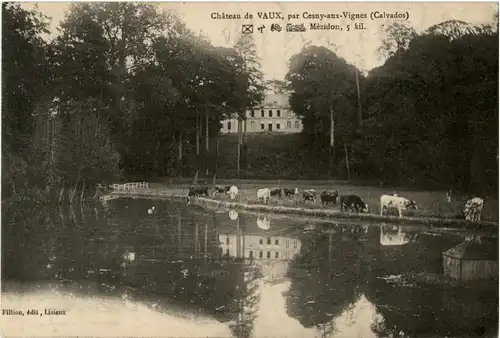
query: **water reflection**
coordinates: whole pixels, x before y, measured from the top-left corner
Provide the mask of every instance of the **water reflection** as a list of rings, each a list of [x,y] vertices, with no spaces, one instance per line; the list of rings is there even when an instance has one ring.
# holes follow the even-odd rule
[[[402,226],[395,226],[383,224],[380,227],[380,244],[384,246],[397,245],[405,245],[411,241],[411,236],[404,231]]]
[[[405,227],[354,225],[303,222],[245,213],[215,212],[181,204],[143,200],[118,199],[107,202],[107,208],[101,207],[24,211],[4,209],[2,215],[2,282],[2,302],[19,301],[14,292],[22,285],[35,285],[37,294],[47,297],[45,289],[73,293],[75,308],[80,309],[93,298],[106,296],[110,303],[123,305],[122,317],[128,308],[146,316],[145,307],[157,314],[136,319],[144,326],[154,326],[160,321],[187,326],[191,336],[205,336],[204,325],[194,325],[210,318],[228,329],[217,331],[214,336],[256,337],[271,336],[306,337],[384,337],[402,334],[406,336],[469,336],[481,332],[494,332],[496,328],[498,287],[475,289],[408,281],[407,276],[420,275],[442,275],[442,252],[463,241],[464,235],[431,233]],[[89,325],[88,335],[100,335]],[[146,212],[153,206],[156,211],[150,215]],[[108,320],[122,321],[114,317]],[[53,335],[51,330],[44,335]]]
[[[269,230],[270,228],[270,217],[266,215],[259,215],[257,218],[257,225],[260,229],[265,230]]]

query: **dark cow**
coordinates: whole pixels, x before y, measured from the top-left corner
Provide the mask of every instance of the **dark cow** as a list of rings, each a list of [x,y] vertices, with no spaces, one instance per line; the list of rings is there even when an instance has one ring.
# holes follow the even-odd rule
[[[368,205],[365,204],[359,196],[355,195],[342,195],[344,196],[340,196],[339,202],[341,207],[341,211],[347,210],[348,206],[352,211],[361,212],[359,211],[368,212]]]
[[[231,187],[231,185],[222,186],[216,185],[215,185],[213,189],[213,196],[214,196],[218,193],[222,193],[227,194],[229,191]]]
[[[271,189],[270,190],[270,196],[277,196],[282,197],[282,190],[279,188],[273,188]]]
[[[308,190],[304,190],[302,197],[305,203],[307,201],[312,201],[314,204],[316,201],[316,192],[314,189],[310,189]]]
[[[326,205],[330,202],[332,202],[334,204],[338,203],[337,202],[338,196],[339,195],[337,191],[323,191],[321,195],[320,196],[322,204],[322,205]]]
[[[210,194],[208,193],[209,187],[207,186],[199,186],[193,185],[189,187],[188,196],[189,197],[197,197],[203,194],[207,196]]]
[[[290,196],[295,195],[299,193],[299,192],[298,188],[285,188],[283,189],[285,196],[289,197],[287,196]]]

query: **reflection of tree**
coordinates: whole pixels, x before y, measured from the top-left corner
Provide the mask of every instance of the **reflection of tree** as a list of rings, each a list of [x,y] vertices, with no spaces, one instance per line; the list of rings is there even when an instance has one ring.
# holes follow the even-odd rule
[[[329,322],[348,308],[357,298],[360,283],[363,283],[363,273],[361,257],[363,243],[359,238],[364,235],[364,231],[353,231],[349,228],[336,227],[325,233],[309,232],[303,235],[301,239],[303,245],[301,251],[291,263],[289,276],[292,282],[286,297],[288,314],[297,319],[305,327],[319,326]],[[332,331],[333,327],[320,328],[327,333]]]
[[[258,310],[258,305],[260,301],[258,290],[259,288],[259,280],[261,276],[259,269],[251,265],[245,265],[244,270],[244,275],[240,283],[237,287],[236,300],[237,298],[237,317],[236,321],[230,324],[230,328],[234,336],[240,338],[246,338],[250,337],[253,330],[254,321]]]
[[[435,236],[419,234],[418,240],[401,247],[387,247],[381,246],[376,250],[372,250],[371,269],[366,278],[365,294],[368,300],[374,304],[381,316],[373,323],[372,328],[379,336],[384,337],[391,335],[396,336],[402,333],[406,336],[416,337],[421,336],[470,336],[469,328],[473,328],[481,323],[488,327],[487,323],[494,318],[487,313],[497,313],[496,304],[488,309],[490,302],[486,299],[497,299],[494,292],[485,292],[473,291],[460,288],[456,289],[446,285],[416,284],[411,281],[405,282],[406,277],[411,276],[416,273],[433,274],[441,274],[442,268],[442,251],[459,243],[462,239],[445,236]],[[401,280],[393,282],[378,278],[385,276],[401,276]],[[465,308],[461,308],[456,304],[466,304]]]

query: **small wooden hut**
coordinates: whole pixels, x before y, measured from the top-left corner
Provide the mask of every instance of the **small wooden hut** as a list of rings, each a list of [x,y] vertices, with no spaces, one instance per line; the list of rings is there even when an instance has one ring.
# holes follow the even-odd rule
[[[466,240],[458,245],[443,252],[443,271],[444,275],[462,281],[468,281],[484,279],[498,279],[498,242],[491,240],[482,240],[478,238]]]

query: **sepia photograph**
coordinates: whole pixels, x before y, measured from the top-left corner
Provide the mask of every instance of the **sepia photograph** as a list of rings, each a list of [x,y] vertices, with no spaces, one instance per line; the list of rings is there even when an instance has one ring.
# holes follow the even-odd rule
[[[498,337],[499,134],[499,2],[78,2],[2,2],[2,125],[0,337],[86,337],[362,338]]]

